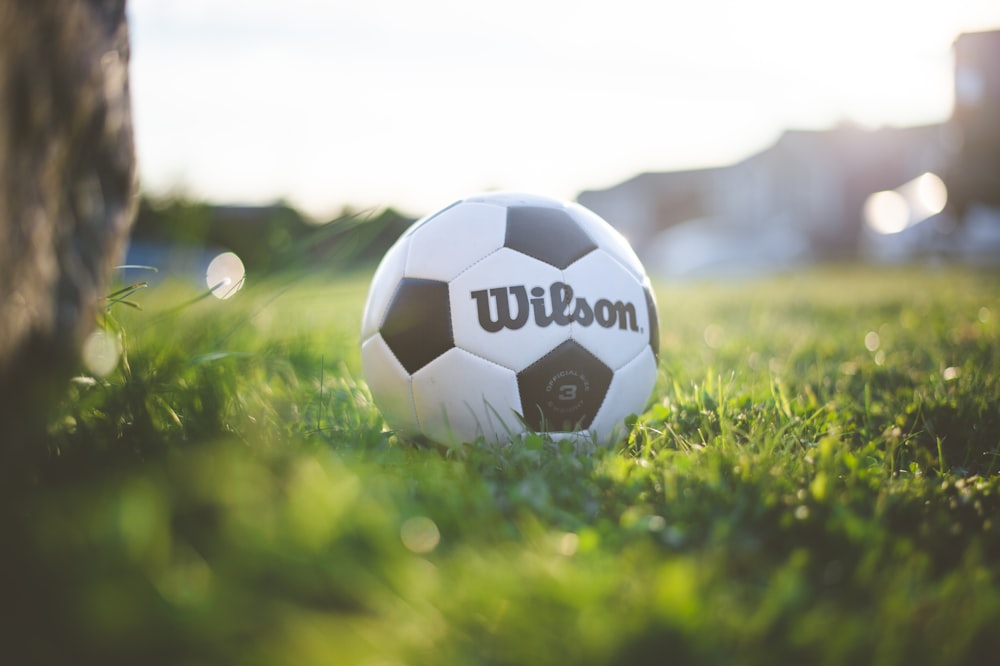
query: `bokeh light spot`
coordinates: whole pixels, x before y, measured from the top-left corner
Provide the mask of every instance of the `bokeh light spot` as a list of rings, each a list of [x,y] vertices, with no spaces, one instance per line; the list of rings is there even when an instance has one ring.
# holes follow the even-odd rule
[[[570,532],[566,532],[560,538],[558,544],[558,550],[559,554],[568,557],[572,556],[577,552],[579,545],[579,537],[576,533]]]
[[[722,346],[724,338],[724,331],[720,325],[713,323],[706,326],[702,335],[707,346],[713,349],[717,349]]]
[[[122,352],[121,341],[117,334],[101,329],[93,331],[85,340],[82,351],[83,362],[88,370],[96,376],[104,378],[113,371],[117,364]]]
[[[915,180],[915,198],[919,205],[924,216],[934,215],[941,212],[947,204],[947,189],[941,178],[933,173],[928,172],[923,174]]]
[[[865,202],[863,211],[864,217],[869,227],[879,234],[891,234],[901,232],[908,226],[910,214],[909,206],[903,196],[897,192],[889,190],[877,192],[869,196]]]
[[[440,533],[436,524],[429,518],[422,516],[418,516],[405,520],[400,529],[400,537],[405,547],[412,552],[419,554],[425,554],[435,550],[440,540]]]
[[[245,279],[245,268],[240,258],[234,252],[223,252],[211,260],[206,272],[206,285],[213,295],[220,299],[228,299],[243,287]]]
[[[864,204],[863,215],[866,223],[875,232],[881,234],[896,234],[931,217],[944,210],[948,197],[946,185],[938,175],[927,172],[893,190],[876,192],[868,197]]]

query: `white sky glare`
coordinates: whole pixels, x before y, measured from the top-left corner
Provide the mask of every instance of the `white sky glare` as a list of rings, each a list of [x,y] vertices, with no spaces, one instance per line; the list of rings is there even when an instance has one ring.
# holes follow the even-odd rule
[[[518,189],[570,199],[582,189],[604,187],[643,171],[690,168],[733,162],[767,146],[785,128],[824,128],[846,119],[866,125],[910,125],[943,121],[952,107],[952,42],[959,33],[1000,28],[1000,3],[995,0],[692,0],[685,2],[546,0],[422,0],[131,0],[132,90],[142,188],[155,195],[176,192],[220,202],[262,203],[284,198],[320,220],[334,216],[345,204],[357,208],[393,206],[418,216],[468,194],[491,188]]]

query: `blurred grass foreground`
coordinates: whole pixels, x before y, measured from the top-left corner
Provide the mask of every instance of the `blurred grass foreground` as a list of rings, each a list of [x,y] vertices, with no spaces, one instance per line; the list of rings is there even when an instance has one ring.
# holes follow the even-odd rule
[[[127,296],[143,309],[115,306],[106,330],[115,353],[112,364],[77,376],[67,398],[52,409],[48,448],[16,474],[4,473],[0,566],[5,612],[0,628],[0,662],[7,664],[686,664],[986,664],[1000,649],[1000,274],[971,268],[819,269],[740,284],[658,284],[663,349],[658,387],[627,442],[580,457],[537,439],[522,447],[431,447],[398,439],[382,422],[361,376],[357,332],[370,272],[253,279],[229,300],[199,299],[192,287],[168,282]]]

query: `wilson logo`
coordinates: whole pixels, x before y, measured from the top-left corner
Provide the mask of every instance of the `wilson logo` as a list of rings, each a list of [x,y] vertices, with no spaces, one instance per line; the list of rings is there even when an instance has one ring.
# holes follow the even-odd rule
[[[572,323],[587,327],[594,323],[605,328],[611,328],[617,325],[619,329],[639,332],[636,308],[632,302],[612,301],[603,297],[592,305],[583,297],[574,297],[574,291],[570,285],[558,281],[551,284],[547,295],[544,288],[539,286],[533,287],[529,299],[527,288],[521,285],[472,291],[469,296],[476,301],[479,324],[486,331],[492,333],[507,329],[516,330],[524,327],[531,316],[537,326],[545,328],[551,325],[566,326]]]

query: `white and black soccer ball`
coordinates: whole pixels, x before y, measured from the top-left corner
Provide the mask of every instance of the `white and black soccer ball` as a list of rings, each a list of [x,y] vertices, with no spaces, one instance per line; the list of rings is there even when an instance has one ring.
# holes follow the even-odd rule
[[[361,348],[364,373],[373,396],[388,424],[398,431],[421,434],[438,442],[510,441],[531,430],[559,439],[584,437],[606,443],[623,434],[625,417],[643,410],[657,378],[659,331],[655,298],[643,266],[624,237],[600,217],[578,204],[516,193],[489,193],[465,198],[415,222],[387,252],[374,274],[363,315]]]

